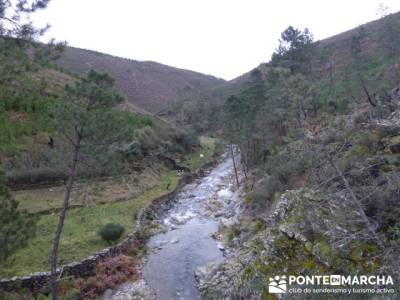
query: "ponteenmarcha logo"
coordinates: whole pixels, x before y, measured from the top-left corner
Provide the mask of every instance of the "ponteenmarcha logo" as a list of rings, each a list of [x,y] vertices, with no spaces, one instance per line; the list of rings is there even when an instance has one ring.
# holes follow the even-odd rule
[[[269,293],[274,293],[272,294],[281,293],[286,293],[287,289],[287,282],[285,274],[284,276],[276,276],[272,278],[269,278],[269,285],[268,289]]]
[[[268,292],[272,294],[277,294],[289,292],[293,292],[293,289],[289,289],[292,284],[298,287],[303,286],[311,285],[312,286],[331,286],[339,288],[339,286],[343,287],[356,286],[382,286],[387,287],[393,286],[393,280],[390,275],[386,276],[382,275],[380,276],[370,275],[372,276],[361,275],[357,276],[329,275],[300,276],[291,276],[282,275],[284,276],[279,276],[269,277]]]

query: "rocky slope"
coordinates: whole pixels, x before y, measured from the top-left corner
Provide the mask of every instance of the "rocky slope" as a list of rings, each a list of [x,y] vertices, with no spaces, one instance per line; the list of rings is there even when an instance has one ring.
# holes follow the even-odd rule
[[[391,219],[399,209],[399,180],[400,118],[400,88],[391,90],[389,101],[391,110],[383,113],[370,108],[339,117],[340,122],[346,122],[346,128],[363,136],[379,132],[380,136],[374,143],[379,144],[379,151],[362,154],[370,161],[383,158],[383,163],[379,164],[368,184],[376,188],[366,198],[377,192],[378,197],[372,198],[379,211],[371,214],[371,204],[365,199],[357,199],[363,203],[363,210],[358,206],[352,195],[354,188],[356,197],[362,195],[360,186],[367,184],[359,178],[355,171],[346,173],[346,178],[352,185],[349,189],[345,188],[341,178],[334,177],[329,180],[338,181],[323,193],[319,190],[321,187],[304,184],[296,189],[286,191],[270,203],[263,195],[264,208],[260,208],[253,198],[258,189],[262,188],[269,179],[261,179],[254,183],[249,183],[242,188],[242,194],[238,212],[219,233],[226,244],[227,259],[221,263],[213,263],[199,270],[196,274],[200,290],[205,299],[275,299],[268,292],[269,278],[278,275],[313,275],[334,274],[389,275],[393,277],[395,284],[400,279],[399,240],[394,230],[399,224],[395,222],[382,232],[382,225],[387,218]],[[309,137],[315,144],[333,129],[328,127],[320,131],[317,137]],[[370,221],[373,225],[373,232],[380,230],[379,239],[385,237],[383,248],[371,232]],[[301,295],[288,295],[284,295],[279,299],[302,299]],[[397,294],[388,294],[387,299],[395,299]],[[368,216],[368,222],[361,218],[365,211]],[[381,109],[385,108],[385,102],[380,102]],[[361,118],[366,115],[371,115],[369,119]],[[315,295],[316,299],[321,299],[322,295]],[[348,145],[350,149],[358,146]],[[311,299],[308,294],[304,299]]]

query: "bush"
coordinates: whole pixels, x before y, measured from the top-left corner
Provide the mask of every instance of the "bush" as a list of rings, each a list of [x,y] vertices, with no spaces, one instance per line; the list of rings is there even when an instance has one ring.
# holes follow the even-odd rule
[[[182,133],[177,136],[175,136],[175,144],[172,149],[170,150],[175,152],[182,153],[190,151],[194,148],[192,147],[198,147],[199,145],[199,140],[197,134],[192,130]]]
[[[254,214],[263,214],[268,211],[272,205],[273,200],[276,193],[282,192],[285,190],[285,186],[281,184],[279,180],[272,176],[268,176],[257,182],[254,186],[253,190],[247,195],[246,200],[247,205],[251,206]]]
[[[105,291],[108,289],[113,289],[120,284],[129,280],[134,280],[137,278],[138,274],[136,267],[135,262],[131,257],[120,255],[121,256],[107,258],[103,261],[98,263],[95,270],[95,275],[86,279],[80,278],[75,281],[75,285],[80,292],[81,299],[95,299]]]
[[[27,243],[28,239],[34,236],[36,232],[37,217],[29,216],[26,211],[17,209],[19,203],[12,198],[10,192],[5,184],[2,170],[0,168],[0,262],[4,262],[8,257],[15,253],[16,249],[23,248]]]
[[[79,290],[75,288],[71,288],[71,289],[67,291],[64,295],[61,295],[61,300],[74,300],[81,299],[80,296],[80,292]]]
[[[297,179],[301,176],[305,174],[307,170],[311,165],[311,159],[310,155],[301,150],[293,150],[291,151],[287,149],[275,155],[269,157],[266,166],[267,173],[272,176],[278,180],[280,184],[274,182],[275,189],[279,190],[283,190],[292,188]],[[276,192],[272,189],[271,189],[273,193]]]
[[[241,232],[241,231],[238,225],[236,225],[226,228],[226,233],[225,231],[227,241],[229,242],[233,240],[234,238],[239,236]]]
[[[119,239],[124,231],[124,227],[121,225],[119,224],[109,223],[105,225],[99,230],[99,234],[103,240],[107,241],[109,243],[113,242]]]

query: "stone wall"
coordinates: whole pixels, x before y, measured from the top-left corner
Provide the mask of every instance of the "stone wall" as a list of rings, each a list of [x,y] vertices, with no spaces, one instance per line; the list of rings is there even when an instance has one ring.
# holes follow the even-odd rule
[[[96,264],[105,258],[119,255],[126,252],[130,246],[135,243],[144,227],[171,206],[176,198],[176,194],[181,190],[184,185],[191,181],[193,177],[197,177],[197,174],[184,174],[175,189],[169,193],[153,200],[151,204],[147,207],[142,209],[138,215],[136,223],[132,232],[122,241],[118,244],[105,249],[78,262],[74,262],[63,266],[58,269],[58,273],[61,273],[61,277],[71,276],[76,277],[85,277],[93,275]],[[10,279],[0,279],[0,290],[9,291],[17,290],[22,288],[26,288],[33,292],[37,292],[44,289],[48,285],[50,278],[50,272],[39,272],[21,277],[14,277]]]

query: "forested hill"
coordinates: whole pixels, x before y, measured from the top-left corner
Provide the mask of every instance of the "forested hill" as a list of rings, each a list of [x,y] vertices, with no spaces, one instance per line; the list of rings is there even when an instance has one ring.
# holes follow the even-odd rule
[[[358,27],[320,41],[315,42],[316,47],[312,56],[312,67],[314,71],[313,75],[317,79],[328,78],[332,75],[340,75],[347,71],[351,67],[352,43],[358,36],[362,38],[361,51],[366,56],[371,56],[372,61],[369,67],[372,73],[372,68],[381,68],[379,76],[391,76],[395,75],[393,71],[397,64],[396,63],[388,65],[389,61],[384,61],[384,56],[382,52],[390,50],[399,39],[398,35],[400,26],[400,12],[396,13],[374,21],[365,24]],[[227,82],[216,89],[216,92],[226,95],[232,94],[242,89],[251,79],[251,71]],[[266,74],[269,63],[264,63],[256,68]],[[393,56],[400,56],[400,53],[393,53]],[[391,32],[387,37],[387,30]]]
[[[227,298],[238,299],[276,299],[267,293],[269,280],[278,274],[324,275],[329,274],[356,275],[391,275],[397,286],[385,286],[398,290],[400,257],[400,60],[400,14],[397,13],[320,42],[314,42],[310,31],[297,29],[290,26],[283,32],[270,62],[259,67],[220,88],[214,102],[209,103],[212,118],[207,125],[215,126],[231,144],[238,145],[241,152],[241,164],[243,201],[241,215],[232,225],[222,229],[223,238],[231,256],[220,265],[214,266],[200,279],[203,295],[213,299]],[[281,299],[307,299],[287,296]],[[386,299],[398,299],[398,295]]]
[[[371,95],[388,89],[398,82],[400,59],[400,54],[395,48],[400,38],[400,12],[399,12],[368,23],[348,31],[320,41],[313,41],[312,46],[301,59],[307,61],[314,87],[317,87],[320,102],[338,105],[351,102],[365,95],[365,90],[362,86],[360,80],[351,80],[359,74],[364,74],[361,79],[368,87],[368,91]],[[181,123],[192,123],[195,128],[202,130],[211,129],[215,130],[221,128],[223,118],[219,112],[223,112],[223,105],[226,99],[247,89],[254,79],[251,74],[255,70],[259,71],[265,81],[271,66],[271,62],[261,64],[254,69],[234,79],[217,86],[209,91],[208,101],[202,100],[184,103],[183,109],[190,118],[182,118]],[[210,114],[204,114],[206,110]],[[266,57],[266,61],[271,58]]]
[[[162,115],[167,113],[170,106],[174,103],[193,98],[198,98],[214,87],[224,82],[224,80],[188,70],[180,69],[149,61],[138,61],[121,58],[97,52],[70,47],[66,47],[65,51],[57,63],[67,70],[80,75],[87,73],[91,68],[101,72],[108,72],[116,81],[116,88],[127,97],[128,102],[138,107],[146,110],[154,114]]]

